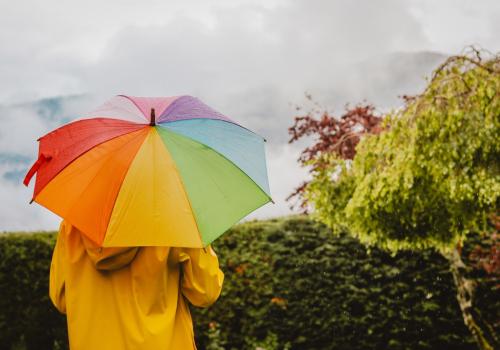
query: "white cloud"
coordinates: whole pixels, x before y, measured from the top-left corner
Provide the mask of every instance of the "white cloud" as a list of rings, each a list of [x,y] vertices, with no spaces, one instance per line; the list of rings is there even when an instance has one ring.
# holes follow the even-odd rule
[[[0,179],[1,198],[2,200],[0,208],[0,231],[16,231],[53,230],[57,229],[60,219],[54,214],[35,203],[29,204],[33,190],[33,183],[29,188],[17,185],[7,182],[3,179]],[[0,166],[0,171],[2,170]]]
[[[494,52],[500,50],[500,38],[498,34],[500,30],[500,3],[496,0],[482,0],[478,1],[462,0],[448,0],[444,1],[422,0],[411,0],[410,11],[421,24],[424,33],[429,41],[429,49],[455,53],[459,52],[467,45],[475,44],[481,46]]]
[[[147,96],[191,94],[268,138],[269,177],[276,204],[267,205],[251,216],[283,215],[289,211],[284,199],[306,174],[296,163],[298,146],[287,146],[287,128],[291,125],[294,112],[289,103],[302,103],[304,91],[309,91],[323,104],[338,110],[348,102],[355,103],[365,99],[384,109],[398,103],[397,95],[417,93],[422,87],[424,77],[446,55],[457,52],[470,43],[480,44],[493,51],[500,50],[499,33],[500,2],[492,0],[465,1],[395,0],[363,1],[250,0],[184,1],[111,1],[62,2],[58,0],[9,2],[1,0],[0,61],[0,134],[0,154],[35,158],[37,137],[61,124],[95,107],[108,98],[119,93]],[[1,179],[0,228],[55,228],[52,215],[26,205],[30,192]],[[25,165],[9,165],[0,166],[0,176],[10,171],[13,177]],[[35,103],[27,102],[43,98],[70,95],[80,96]]]

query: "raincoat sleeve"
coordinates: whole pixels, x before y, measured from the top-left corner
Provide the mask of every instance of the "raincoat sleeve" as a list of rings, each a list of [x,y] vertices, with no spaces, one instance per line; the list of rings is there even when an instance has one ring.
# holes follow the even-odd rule
[[[65,276],[66,278],[65,264],[66,256],[65,258],[66,232],[68,226],[65,221],[62,221],[58,232],[56,244],[54,249],[50,268],[49,289],[49,295],[52,302],[57,309],[62,313],[66,313],[65,288]]]
[[[207,307],[214,303],[220,295],[224,278],[224,273],[220,270],[217,256],[211,246],[204,249],[196,248],[181,248],[178,252],[178,258],[181,265],[182,272],[181,283],[181,289],[183,294],[189,301],[192,304],[199,307]]]

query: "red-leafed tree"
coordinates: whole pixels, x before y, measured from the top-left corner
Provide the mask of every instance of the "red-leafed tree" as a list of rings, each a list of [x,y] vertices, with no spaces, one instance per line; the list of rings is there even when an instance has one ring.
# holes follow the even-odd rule
[[[307,147],[302,151],[298,161],[303,166],[310,166],[310,173],[318,172],[320,168],[328,166],[327,162],[323,161],[324,154],[334,154],[344,160],[352,160],[356,152],[356,146],[364,134],[375,134],[381,132],[380,123],[382,119],[373,105],[366,103],[357,105],[353,107],[347,105],[343,114],[339,116],[334,115],[314,101],[311,95],[306,92],[305,96],[309,105],[313,105],[305,113],[294,117],[294,125],[288,129],[290,137],[289,143],[293,143],[303,138],[312,137],[314,141],[312,145]],[[304,181],[287,197],[288,201],[295,199],[302,212],[307,213],[307,201],[303,196],[309,181]],[[294,109],[299,113],[303,112],[303,107],[298,106]]]

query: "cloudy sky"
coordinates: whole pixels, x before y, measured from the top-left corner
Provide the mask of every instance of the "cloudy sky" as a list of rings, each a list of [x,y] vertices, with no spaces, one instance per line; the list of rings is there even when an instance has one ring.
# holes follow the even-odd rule
[[[341,110],[345,103],[354,103],[365,100],[372,102],[382,110],[399,106],[398,95],[418,92],[424,84],[424,78],[448,55],[461,52],[467,45],[475,44],[494,52],[500,51],[500,2],[496,0],[324,0],[258,0],[174,1],[156,0],[16,1],[0,0],[0,230],[56,229],[59,219],[36,204],[29,205],[34,180],[28,189],[20,184],[37,151],[36,138],[92,109],[111,96],[118,94],[144,96],[195,95],[213,107],[266,137],[271,191],[276,202],[260,209],[250,217],[271,217],[289,213],[288,204],[283,200],[307,174],[295,164],[300,145],[287,145],[287,129],[292,123],[294,114],[293,105],[305,103],[304,92],[308,91],[323,105],[335,111]]]

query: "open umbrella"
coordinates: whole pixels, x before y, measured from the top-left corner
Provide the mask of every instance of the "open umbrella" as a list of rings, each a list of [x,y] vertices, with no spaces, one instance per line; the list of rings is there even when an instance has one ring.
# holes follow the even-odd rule
[[[203,247],[209,244],[246,215],[272,200],[270,195],[265,158],[264,138],[240,125],[191,96],[151,98],[118,95],[92,113],[58,128],[39,138],[38,158],[26,175],[23,184],[28,185],[33,175],[37,174],[32,201],[36,202],[68,221],[99,246],[151,246]]]

